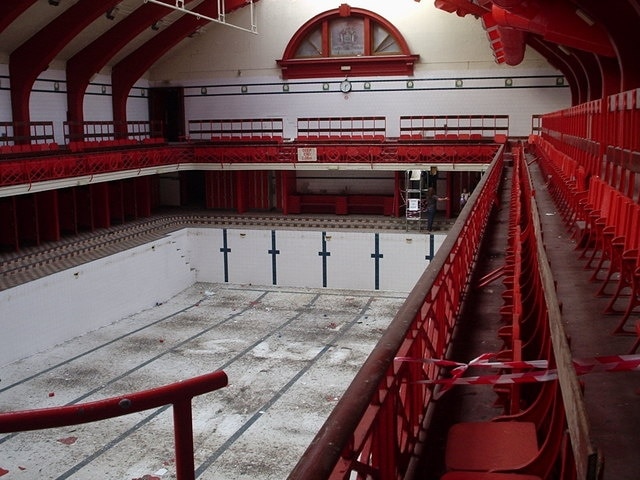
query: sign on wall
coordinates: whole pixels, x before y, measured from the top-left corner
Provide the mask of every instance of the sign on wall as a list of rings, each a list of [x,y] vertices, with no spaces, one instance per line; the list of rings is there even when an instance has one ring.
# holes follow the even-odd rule
[[[297,149],[298,161],[303,162],[317,162],[317,147],[302,147]]]

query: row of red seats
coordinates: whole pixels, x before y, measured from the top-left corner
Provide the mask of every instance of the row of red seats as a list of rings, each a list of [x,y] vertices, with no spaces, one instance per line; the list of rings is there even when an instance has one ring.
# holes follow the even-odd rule
[[[453,425],[448,433],[445,454],[446,473],[441,480],[547,480],[551,478],[574,479],[576,472],[566,428],[565,409],[557,379],[523,388],[520,384],[512,384],[505,387],[497,385],[495,389],[501,404],[505,407],[505,412],[489,421],[464,422]],[[503,349],[497,357],[498,361],[509,361],[547,359],[551,369],[554,364],[543,284],[539,269],[535,235],[531,217],[531,190],[522,149],[518,148],[514,153],[514,164],[510,205],[509,230],[506,262],[503,270],[506,289],[503,295],[504,303],[500,316],[504,324],[497,333],[504,343]]]
[[[640,204],[640,184],[638,181],[640,178],[640,151],[634,151],[612,146],[608,146],[606,150],[606,161],[604,167],[603,179],[609,184],[633,200]]]
[[[636,174],[638,169],[633,152],[610,147],[603,170],[604,177],[590,176],[587,185],[581,185],[578,179],[579,164],[561,155],[542,138],[537,138],[535,144],[542,170],[548,174],[550,189],[564,219],[577,241],[577,248],[581,251],[580,258],[587,258],[585,267],[595,269],[590,279],[602,282],[597,294],[612,296],[604,313],[623,313],[613,333],[635,333],[625,328],[626,323],[635,309],[640,305],[640,195],[638,191]],[[628,294],[627,306],[623,311],[616,310],[615,305]],[[607,293],[606,288],[617,275],[617,283],[613,293]],[[601,270],[606,270],[604,278],[599,277]]]
[[[68,145],[69,150],[73,152],[81,152],[87,150],[104,149],[121,147],[136,146],[141,144],[146,145],[152,145],[165,142],[164,138],[156,137],[151,138],[146,138],[140,141],[128,138],[112,139],[89,141],[84,140],[70,141]]]
[[[542,116],[542,126],[548,131],[554,131],[563,136],[571,135],[584,139],[592,139],[602,144],[610,144],[633,150],[640,150],[640,136],[636,135],[640,122],[640,87],[629,90],[557,111]]]
[[[591,280],[602,282],[597,294],[611,296],[604,313],[622,313],[622,316],[613,333],[634,333],[624,328],[633,311],[640,303],[640,205],[636,204],[628,197],[598,177],[591,177],[587,196],[580,204],[581,210],[580,214],[585,220],[580,244],[582,250],[581,257],[587,258],[586,268],[594,268]],[[624,293],[629,293],[627,306],[623,312],[616,311],[615,306]],[[614,293],[606,294],[606,288],[617,273],[617,283]],[[597,275],[606,268],[605,278],[600,279]]]
[[[382,142],[385,140],[385,136],[381,134],[356,134],[346,133],[326,135],[309,133],[307,134],[298,135],[296,139],[299,142],[350,142],[354,141],[373,142]]]
[[[59,147],[57,143],[52,142],[50,143],[28,144],[4,145],[0,145],[0,155],[5,156],[20,155],[28,153],[33,153],[53,151],[57,151]]]
[[[282,143],[283,139],[282,135],[241,135],[237,136],[229,134],[220,133],[220,134],[211,135],[210,140],[215,143]]]

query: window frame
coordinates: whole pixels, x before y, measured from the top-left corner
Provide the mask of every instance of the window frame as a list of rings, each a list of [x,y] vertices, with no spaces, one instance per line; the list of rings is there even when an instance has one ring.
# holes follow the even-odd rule
[[[324,12],[314,17],[304,24],[292,37],[287,46],[281,59],[276,61],[281,69],[283,79],[297,79],[306,78],[374,76],[413,75],[414,65],[420,56],[411,54],[406,41],[397,28],[381,16],[368,10],[356,8],[343,4],[338,8]],[[336,19],[351,17],[364,19],[364,55],[357,55],[331,56],[330,27],[331,22]],[[378,53],[372,52],[373,40],[372,32],[375,24],[380,26],[392,36],[401,53]],[[309,57],[296,57],[299,48],[309,35],[319,29],[321,33],[322,50],[321,56]]]

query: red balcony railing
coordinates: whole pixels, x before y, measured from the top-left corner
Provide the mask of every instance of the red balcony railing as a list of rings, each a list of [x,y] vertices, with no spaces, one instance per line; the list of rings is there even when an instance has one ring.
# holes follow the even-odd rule
[[[424,378],[438,378],[440,368],[431,363],[394,362],[395,357],[430,358],[444,358],[469,280],[485,227],[496,198],[496,192],[501,176],[503,161],[503,150],[499,149],[488,172],[474,190],[473,195],[428,268],[424,273],[361,369],[289,477],[290,480],[313,480],[365,478],[397,479],[404,478],[410,466],[421,429],[433,413],[434,386],[418,382]]]
[[[34,410],[10,412],[0,414],[0,433],[9,433],[67,426],[98,421],[169,405],[173,405],[174,435],[177,480],[193,480],[195,476],[193,445],[193,435],[191,402],[192,398],[225,387],[228,381],[226,374],[222,370],[153,389],[87,403]]]

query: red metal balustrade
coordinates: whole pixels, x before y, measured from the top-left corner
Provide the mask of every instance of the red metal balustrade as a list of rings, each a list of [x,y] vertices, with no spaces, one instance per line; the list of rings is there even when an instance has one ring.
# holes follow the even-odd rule
[[[401,479],[413,466],[412,459],[421,431],[421,426],[426,425],[433,413],[435,391],[432,385],[416,382],[425,378],[436,379],[440,368],[428,363],[394,362],[395,357],[444,358],[451,339],[452,332],[480,245],[482,234],[497,198],[495,194],[500,181],[503,163],[503,148],[496,155],[488,172],[475,189],[470,200],[428,268],[424,273],[361,369],[290,475],[289,480],[306,480],[368,478]]]
[[[42,409],[0,413],[0,433],[9,433],[67,426],[98,421],[169,405],[173,405],[174,438],[176,461],[176,474],[178,480],[195,480],[192,416],[191,403],[192,398],[227,386],[228,378],[222,370],[153,389],[87,403]]]

